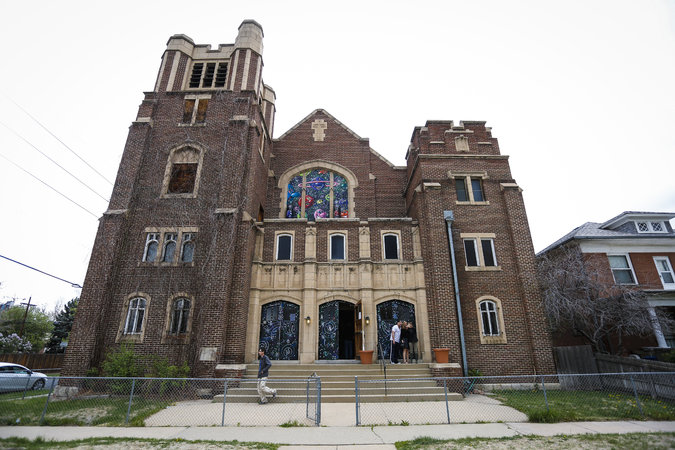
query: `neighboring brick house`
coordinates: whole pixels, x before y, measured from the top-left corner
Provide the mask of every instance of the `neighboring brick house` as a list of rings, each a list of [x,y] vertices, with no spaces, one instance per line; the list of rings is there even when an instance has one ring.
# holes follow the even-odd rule
[[[675,331],[660,323],[656,319],[655,308],[660,308],[668,316],[675,320],[675,276],[672,265],[675,261],[675,234],[669,221],[675,217],[675,213],[626,211],[604,223],[586,222],[538,253],[539,257],[546,255],[555,260],[557,250],[563,248],[577,248],[583,255],[584,266],[597,272],[601,280],[609,286],[617,285],[632,286],[646,293],[649,306],[649,313],[652,318],[653,335],[646,337],[629,336],[623,338],[623,347],[630,352],[641,351],[646,347],[675,348]],[[554,333],[554,345],[577,345],[586,343],[582,337],[571,332]],[[609,345],[616,344],[613,338]]]
[[[551,347],[536,280],[534,255],[521,190],[512,178],[508,162],[484,122],[431,121],[413,131],[404,167],[395,166],[370,148],[368,139],[360,137],[324,110],[317,109],[277,139],[272,139],[275,111],[275,92],[262,82],[262,28],[254,21],[244,21],[234,44],[211,49],[182,35],[171,36],[164,54],[154,91],[146,93],[130,131],[110,205],[101,220],[66,357],[64,374],[80,374],[101,363],[105,351],[133,341],[137,353],[163,356],[173,363],[188,362],[195,377],[213,376],[237,364],[254,361],[261,345],[273,359],[307,362],[318,360],[355,360],[362,348],[389,356],[389,332],[396,319],[415,320],[423,362],[432,362],[434,348],[450,348],[449,371],[458,374],[468,366],[490,374],[552,373]],[[453,256],[456,262],[457,285],[453,280]],[[460,327],[458,302],[463,316]]]

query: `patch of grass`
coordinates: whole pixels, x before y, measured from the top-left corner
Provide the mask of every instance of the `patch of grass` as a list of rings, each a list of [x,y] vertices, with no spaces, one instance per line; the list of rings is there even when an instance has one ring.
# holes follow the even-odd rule
[[[0,401],[6,400],[17,399],[21,399],[24,395],[23,390],[18,392],[11,392],[0,394]],[[44,396],[48,395],[49,391],[47,388],[42,390],[27,390],[25,393],[25,397]]]
[[[296,427],[306,427],[306,425],[300,423],[296,420],[292,420],[294,421],[288,421],[279,425],[279,427],[287,428]]]
[[[397,442],[395,446],[399,450],[438,449],[471,448],[512,449],[512,448],[527,449],[552,448],[563,449],[592,448],[603,448],[658,449],[671,449],[675,447],[675,433],[629,433],[627,434],[591,434],[544,436],[518,436],[498,438],[464,438],[453,440],[441,440],[428,437],[419,437],[414,440]]]
[[[46,441],[41,438],[34,439],[16,438],[4,438],[0,439],[0,448],[20,448],[28,450],[50,448],[65,449],[86,446],[87,448],[96,447],[112,446],[116,448],[127,447],[131,447],[135,444],[145,444],[151,448],[180,448],[184,445],[199,444],[208,444],[208,446],[243,448],[270,450],[277,450],[280,445],[276,444],[257,442],[221,441],[214,441],[173,439],[123,438],[101,437],[67,441]]]
[[[549,409],[547,413],[543,392],[539,390],[522,391],[518,390],[500,390],[494,392],[496,398],[506,405],[514,408],[526,414],[530,421],[537,422],[579,421],[618,420],[626,419],[639,420],[675,420],[675,402],[662,400],[657,400],[644,396],[639,397],[643,415],[633,395],[592,391],[577,391],[547,390]]]
[[[114,398],[95,398],[63,400],[57,401],[52,399],[48,406],[43,425],[91,425],[124,426],[128,405],[128,398],[124,397]],[[46,395],[39,397],[4,399],[0,400],[0,425],[38,425],[47,399]],[[128,426],[144,426],[144,420],[151,415],[168,406],[171,402],[155,400],[147,400],[139,398],[133,400]]]

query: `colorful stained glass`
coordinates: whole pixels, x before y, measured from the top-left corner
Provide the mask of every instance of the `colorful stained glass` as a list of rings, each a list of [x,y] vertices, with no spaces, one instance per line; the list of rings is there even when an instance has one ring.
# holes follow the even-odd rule
[[[292,178],[288,185],[286,207],[286,218],[301,218],[301,202],[303,185],[303,175],[301,174]]]
[[[286,210],[285,214],[286,218],[300,218],[304,217],[311,221],[321,218],[344,218],[349,217],[348,202],[349,190],[346,178],[325,169],[317,168],[296,175],[290,181],[287,187]]]
[[[348,208],[348,183],[343,177],[335,173],[333,175],[333,196],[334,200],[333,213],[333,217],[339,218],[342,217],[349,217]]]

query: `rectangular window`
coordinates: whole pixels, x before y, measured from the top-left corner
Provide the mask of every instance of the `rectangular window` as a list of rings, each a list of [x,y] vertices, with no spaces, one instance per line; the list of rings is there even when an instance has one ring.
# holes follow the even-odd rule
[[[675,275],[672,266],[668,257],[655,256],[654,259],[660,279],[661,279],[664,289],[675,289]]]
[[[277,236],[277,249],[276,260],[292,260],[292,236],[288,234],[281,234]]]
[[[655,221],[637,221],[635,223],[638,233],[663,233],[668,232],[663,222]]]
[[[183,112],[182,123],[187,125],[192,124],[201,124],[205,123],[206,114],[209,100],[208,98],[186,98]]]
[[[384,260],[395,260],[399,259],[399,242],[397,234],[386,234],[383,236],[384,250]]]
[[[627,255],[608,255],[610,265],[616,284],[635,284],[636,282],[630,262],[630,261]]]
[[[497,267],[497,264],[493,238],[476,237],[464,239],[464,245],[467,267]]]
[[[466,182],[464,177],[456,178],[455,182],[457,195],[457,200],[461,202],[466,202],[470,201],[468,193],[466,187]]]
[[[331,234],[330,237],[330,260],[345,260],[345,236],[342,234]]]
[[[146,306],[146,300],[142,298],[135,298],[130,300],[124,330],[124,334],[141,334],[143,322]]]
[[[474,267],[479,266],[479,259],[477,251],[476,243],[476,239],[465,239],[464,242],[467,266]]]
[[[194,189],[198,165],[197,163],[173,163],[171,170],[171,175],[168,186],[168,194],[192,193]]]
[[[481,203],[486,201],[483,189],[483,182],[481,177],[455,177],[455,185],[457,197],[457,201],[460,202]]]

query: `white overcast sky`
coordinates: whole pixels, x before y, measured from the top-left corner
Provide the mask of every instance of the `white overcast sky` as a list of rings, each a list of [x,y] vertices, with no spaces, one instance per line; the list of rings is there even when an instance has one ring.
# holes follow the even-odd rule
[[[257,20],[264,28],[264,81],[277,92],[276,138],[316,108],[323,108],[362,137],[370,139],[371,148],[401,166],[414,127],[431,120],[486,120],[503,153],[509,155],[513,175],[524,193],[535,249],[539,250],[586,221],[603,222],[626,210],[675,211],[675,1],[572,1],[297,1],[44,1],[4,1],[0,7],[0,37],[4,47],[0,74],[0,254],[82,285],[100,217],[108,204],[42,156],[17,133],[108,199],[111,188],[16,106],[15,101],[107,178],[114,181],[129,127],[146,90],[152,90],[166,42],[172,34],[186,34],[199,44],[233,43],[243,19]],[[33,297],[33,302],[48,308],[80,294],[78,290],[0,258],[0,299]],[[84,211],[2,158],[8,158],[93,213]]]

